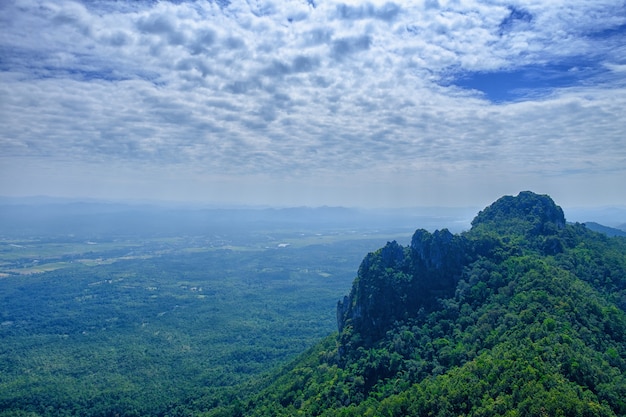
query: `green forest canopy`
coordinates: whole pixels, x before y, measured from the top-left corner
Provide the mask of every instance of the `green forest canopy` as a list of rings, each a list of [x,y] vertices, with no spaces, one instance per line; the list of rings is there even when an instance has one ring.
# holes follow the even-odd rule
[[[215,410],[212,415],[289,416],[626,416],[626,240],[593,233],[581,224],[566,224],[563,212],[548,196],[523,191],[517,197],[503,197],[476,215],[471,230],[455,236],[446,230],[434,232],[416,231],[409,247],[392,242],[364,258],[349,295],[339,302],[337,310],[339,335],[330,336],[277,376],[277,380],[256,397],[231,409]]]
[[[476,215],[470,230],[456,235],[445,229],[436,231],[416,230],[407,246],[393,241],[363,257],[349,293],[336,306],[337,333],[330,334],[287,366],[266,374],[281,358],[293,356],[332,329],[332,303],[343,291],[367,245],[365,240],[267,251],[250,247],[240,252],[215,248],[144,259],[139,257],[92,268],[68,263],[64,269],[24,278],[13,277],[2,282],[0,370],[0,416],[365,416],[626,416],[626,238],[601,235],[580,224],[567,224],[562,210],[547,196],[526,192],[503,197]]]

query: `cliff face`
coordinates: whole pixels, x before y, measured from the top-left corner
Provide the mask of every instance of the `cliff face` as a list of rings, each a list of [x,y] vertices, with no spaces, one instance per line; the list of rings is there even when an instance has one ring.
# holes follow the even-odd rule
[[[386,328],[395,322],[435,308],[438,298],[451,296],[460,277],[465,257],[465,245],[463,236],[455,236],[445,229],[431,233],[421,228],[414,233],[410,247],[404,247],[393,241],[378,251],[368,254],[360,265],[357,278],[349,295],[339,302],[337,308],[338,327],[340,332],[349,326],[362,335],[366,344],[383,335]]]
[[[562,210],[550,197],[526,191],[515,197],[507,196],[501,198],[479,213],[472,222],[472,230],[462,235],[454,235],[445,229],[432,233],[419,228],[414,234],[409,247],[403,247],[394,241],[377,251],[367,255],[362,262],[350,293],[337,304],[337,321],[339,333],[348,328],[360,335],[364,345],[368,345],[382,336],[392,323],[437,309],[439,299],[453,296],[464,268],[486,253],[481,253],[481,245],[476,245],[475,239],[471,242],[472,235],[490,234],[484,241],[493,240],[492,244],[500,248],[504,245],[500,240],[500,235],[512,235],[524,237],[529,247],[536,246],[545,253],[556,254],[563,250],[562,242],[554,236],[565,227],[565,218]],[[493,250],[489,243],[480,242],[484,247]]]

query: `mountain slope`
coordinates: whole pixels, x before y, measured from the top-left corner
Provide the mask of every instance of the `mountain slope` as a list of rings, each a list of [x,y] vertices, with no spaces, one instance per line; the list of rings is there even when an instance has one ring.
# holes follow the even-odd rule
[[[585,222],[585,225],[588,229],[605,234],[612,237],[615,236],[619,236],[626,237],[626,231],[616,228],[605,226],[601,224],[594,222]]]
[[[578,224],[566,224],[563,211],[547,196],[524,192],[515,197],[503,197],[476,215],[470,231],[456,236],[444,230],[433,233],[417,230],[408,248],[393,242],[364,258],[349,295],[337,305],[339,335],[332,335],[283,371],[259,395],[236,409],[215,410],[213,414],[260,416],[428,416],[626,416],[626,240],[595,233]]]

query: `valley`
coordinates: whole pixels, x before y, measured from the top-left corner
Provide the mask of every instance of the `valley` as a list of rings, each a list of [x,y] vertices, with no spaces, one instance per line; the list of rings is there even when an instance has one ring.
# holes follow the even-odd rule
[[[363,254],[392,238],[409,239],[409,232],[323,228],[308,230],[285,228],[281,231],[251,228],[246,231],[193,236],[152,236],[132,238],[43,235],[39,238],[4,238],[0,243],[0,374],[0,416],[8,416],[28,412],[43,416],[76,415],[183,415],[190,410],[204,411],[230,403],[244,392],[251,392],[275,368],[288,362],[336,328],[334,305],[349,286]]]

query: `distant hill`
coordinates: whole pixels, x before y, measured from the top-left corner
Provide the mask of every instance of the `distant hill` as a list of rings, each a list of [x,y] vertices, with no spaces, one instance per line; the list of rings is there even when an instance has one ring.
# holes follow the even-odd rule
[[[614,228],[602,225],[598,223],[594,222],[585,222],[585,226],[591,230],[602,233],[606,234],[608,236],[622,236],[622,237],[626,236],[626,231],[622,230],[619,228]]]
[[[468,229],[473,210],[466,208],[418,208],[413,210],[403,209],[365,209],[338,207],[318,207],[270,208],[248,207],[212,208],[177,205],[163,205],[112,203],[93,201],[84,202],[59,199],[38,198],[14,199],[0,197],[0,235],[16,237],[65,237],[72,235],[82,239],[124,238],[130,236],[140,236],[144,237],[194,235],[237,230],[272,230],[287,226],[305,229],[333,228],[350,229],[401,229],[410,234],[412,224],[419,224],[426,229],[433,230],[446,224],[458,231]]]
[[[573,222],[586,223],[590,221],[596,222],[607,226],[614,227],[619,229],[626,230],[625,226],[626,218],[626,206],[600,206],[598,207],[569,207],[566,209],[568,221]]]
[[[392,242],[364,257],[349,294],[337,304],[338,331],[265,382],[265,388],[249,400],[209,411],[207,415],[297,416],[626,416],[626,239],[608,237],[580,224],[566,224],[563,211],[549,196],[523,192],[516,196],[505,196],[477,214],[468,232],[453,234],[444,229],[431,233],[422,229],[416,231],[408,247]]]

